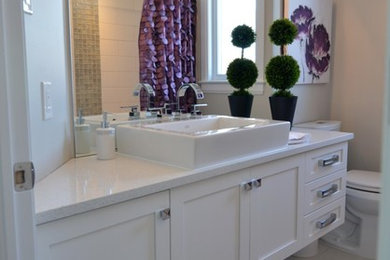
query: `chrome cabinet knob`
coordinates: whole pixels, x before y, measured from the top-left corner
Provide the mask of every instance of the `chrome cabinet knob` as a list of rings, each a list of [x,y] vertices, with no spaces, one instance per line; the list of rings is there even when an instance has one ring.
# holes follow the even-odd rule
[[[166,208],[168,209],[165,209],[161,211],[160,212],[160,217],[162,220],[166,220],[170,218],[171,215],[170,208]]]
[[[258,188],[262,186],[262,179],[256,179],[258,180],[253,180],[252,182],[254,187]]]
[[[252,190],[252,182],[248,182],[243,184],[242,185],[245,191],[249,191]]]

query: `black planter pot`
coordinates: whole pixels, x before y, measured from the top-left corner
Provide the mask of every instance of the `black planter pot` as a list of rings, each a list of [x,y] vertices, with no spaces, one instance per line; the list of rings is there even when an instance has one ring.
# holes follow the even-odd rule
[[[250,117],[253,100],[253,96],[235,96],[231,95],[229,96],[228,96],[231,114],[232,116],[243,117]]]
[[[291,97],[276,97],[271,96],[269,99],[271,109],[272,119],[276,120],[289,121],[290,123],[290,129],[292,125],[296,107],[297,100],[297,96]]]

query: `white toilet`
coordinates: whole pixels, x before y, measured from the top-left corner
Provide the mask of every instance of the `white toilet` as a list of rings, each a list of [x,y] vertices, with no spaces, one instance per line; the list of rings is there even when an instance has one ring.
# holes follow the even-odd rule
[[[323,237],[323,240],[335,246],[357,255],[371,259],[376,259],[378,221],[378,217],[380,194],[380,173],[366,171],[352,170],[347,173],[347,189],[346,212],[345,223],[335,230]]]
[[[341,226],[323,237],[322,239],[334,246],[359,256],[371,259],[375,259],[376,255],[379,205],[381,184],[380,173],[367,171],[352,170],[347,173],[346,206],[346,212],[345,223]],[[293,127],[310,128],[321,130],[333,130],[338,131],[340,128],[340,122],[336,121],[328,121],[321,120],[297,125]]]

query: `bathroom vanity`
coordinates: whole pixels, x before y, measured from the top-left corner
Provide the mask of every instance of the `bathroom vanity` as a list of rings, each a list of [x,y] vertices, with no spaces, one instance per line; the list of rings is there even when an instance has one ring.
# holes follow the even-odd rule
[[[305,130],[311,134],[311,141],[267,152],[260,152],[194,169],[181,168],[121,154],[111,161],[97,161],[95,156],[73,159],[36,185],[35,192],[37,228],[37,259],[47,260],[78,259],[146,259],[169,260],[200,259],[227,260],[284,259],[343,223],[345,203],[345,185],[348,141],[354,137],[349,133]]]

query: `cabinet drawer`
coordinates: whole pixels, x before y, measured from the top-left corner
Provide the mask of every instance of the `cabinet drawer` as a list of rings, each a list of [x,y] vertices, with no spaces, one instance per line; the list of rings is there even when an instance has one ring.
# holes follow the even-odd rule
[[[306,183],[335,172],[339,170],[346,169],[347,153],[347,143],[342,143],[315,150],[311,152],[307,153],[306,162],[306,172],[305,177]]]
[[[305,185],[305,196],[304,214],[307,214],[335,200],[345,196],[346,192],[346,172],[344,169],[333,174],[324,177],[309,183]]]
[[[305,243],[311,242],[321,237],[330,231],[334,229],[344,223],[345,211],[345,196],[339,199],[306,216],[304,218],[304,239]]]

